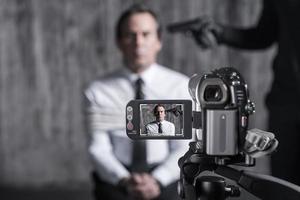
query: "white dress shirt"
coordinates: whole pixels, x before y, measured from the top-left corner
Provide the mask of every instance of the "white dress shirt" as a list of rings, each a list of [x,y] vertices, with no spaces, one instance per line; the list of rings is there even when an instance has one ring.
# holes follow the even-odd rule
[[[145,130],[146,128],[146,134],[152,134],[166,136],[175,136],[175,125],[169,121],[163,120],[164,121],[156,122],[152,122],[146,125]],[[159,124],[160,122],[162,131],[160,134],[159,131]]]
[[[85,92],[87,103],[88,125],[91,136],[91,141],[89,149],[97,173],[103,181],[113,184],[117,184],[119,180],[130,175],[129,171],[123,166],[130,166],[132,159],[132,141],[127,136],[125,130],[125,111],[126,105],[130,100],[134,99],[134,83],[138,78],[137,74],[132,73],[125,67],[99,80],[92,82]],[[146,140],[147,156],[147,162],[150,164],[160,164],[151,173],[164,187],[174,181],[179,179],[179,168],[177,162],[180,157],[188,150],[188,141],[180,140]],[[140,76],[144,82],[144,87],[145,99],[191,99],[188,90],[188,78],[181,74],[172,70],[154,63],[145,71]]]

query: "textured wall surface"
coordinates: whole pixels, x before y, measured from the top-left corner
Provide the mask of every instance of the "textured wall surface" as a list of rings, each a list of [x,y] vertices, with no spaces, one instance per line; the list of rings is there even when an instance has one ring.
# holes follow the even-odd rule
[[[91,167],[87,152],[88,136],[84,127],[82,92],[89,82],[121,66],[121,58],[114,40],[114,25],[121,11],[133,3],[143,1],[102,0],[0,0],[0,179],[1,184],[20,186],[34,186],[55,185],[73,187],[78,187],[89,183],[89,171]],[[189,76],[216,68],[228,66],[236,67],[244,76],[248,83],[252,99],[256,102],[257,111],[251,125],[265,130],[267,113],[264,104],[264,98],[269,88],[272,77],[270,63],[273,53],[272,49],[260,52],[240,51],[222,46],[211,50],[203,50],[197,47],[193,40],[183,35],[172,35],[166,32],[163,36],[164,47],[159,57],[159,62]],[[144,0],[149,4],[160,14],[163,24],[190,19],[204,15],[210,15],[219,22],[240,26],[247,26],[256,22],[261,8],[259,0],[188,0],[184,1],[176,0]]]

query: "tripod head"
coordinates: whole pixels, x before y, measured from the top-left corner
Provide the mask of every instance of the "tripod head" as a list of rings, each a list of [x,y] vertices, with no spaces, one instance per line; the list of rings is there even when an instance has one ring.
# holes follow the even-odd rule
[[[191,142],[190,147],[184,156],[180,158],[178,163],[180,168],[180,180],[178,186],[178,191],[181,198],[187,200],[223,200],[229,197],[240,197],[239,186],[243,188],[255,196],[264,200],[279,200],[283,199],[290,200],[295,200],[300,199],[300,187],[296,185],[272,176],[259,174],[247,171],[241,171],[228,166],[238,161],[242,161],[246,157],[238,156],[234,159],[228,160],[228,163],[218,163],[218,158],[215,156],[210,156],[204,153],[201,149],[201,143],[197,142]],[[201,174],[205,171],[211,171],[221,176],[204,176]],[[233,180],[238,186],[228,185],[223,177]]]

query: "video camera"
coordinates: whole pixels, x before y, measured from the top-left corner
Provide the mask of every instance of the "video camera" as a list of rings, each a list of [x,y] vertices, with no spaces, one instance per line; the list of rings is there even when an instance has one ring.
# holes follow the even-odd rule
[[[233,68],[221,68],[205,74],[203,76],[195,75],[189,80],[189,91],[194,103],[194,112],[192,109],[192,100],[133,100],[128,103],[126,109],[126,127],[128,137],[132,139],[192,139],[192,128],[194,128],[195,134],[200,148],[203,153],[221,158],[225,155],[228,162],[228,156],[245,155],[245,151],[249,153],[258,150],[264,150],[269,148],[275,142],[274,135],[266,132],[259,131],[256,129],[249,131],[247,136],[247,132],[249,117],[255,110],[254,105],[250,100],[247,85],[238,71]],[[150,123],[155,124],[156,119],[153,110],[156,105],[163,105],[167,120],[174,124],[175,128],[175,133],[167,133],[169,132],[160,133],[154,131],[150,133],[146,131],[146,126]],[[250,165],[254,163],[246,163]]]
[[[254,103],[250,101],[247,85],[239,72],[233,68],[220,68],[204,74],[203,76],[197,75],[192,76],[189,82],[189,91],[193,101],[189,100],[134,100],[129,102],[126,107],[126,130],[128,137],[135,140],[144,139],[193,139],[190,143],[190,147],[187,153],[180,158],[178,163],[180,168],[180,180],[178,184],[178,193],[182,199],[191,200],[201,199],[210,200],[223,200],[230,196],[240,196],[239,187],[226,185],[224,177],[234,180],[237,184],[259,198],[264,199],[277,199],[283,197],[286,199],[300,199],[300,187],[272,176],[256,174],[252,172],[240,171],[228,166],[229,165],[255,166],[255,158],[272,153],[276,148],[279,142],[275,139],[274,134],[257,129],[248,130],[249,116],[254,113],[255,109]],[[213,171],[217,174],[223,176],[202,176],[203,171]],[[168,128],[160,127],[161,121],[168,121]]]

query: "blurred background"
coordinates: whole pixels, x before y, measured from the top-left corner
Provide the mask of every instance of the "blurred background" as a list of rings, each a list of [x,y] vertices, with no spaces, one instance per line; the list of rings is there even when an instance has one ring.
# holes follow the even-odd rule
[[[0,185],[0,199],[7,199],[71,199],[90,199],[91,182],[90,175],[91,166],[87,151],[88,135],[85,130],[82,97],[82,92],[89,82],[121,66],[121,57],[115,44],[114,35],[115,24],[121,12],[133,3],[140,2],[145,2],[158,12],[164,25],[171,23],[195,18],[199,16],[210,15],[217,21],[222,23],[240,26],[248,26],[255,23],[259,15],[261,7],[261,0],[169,0],[165,1],[159,0],[125,0],[0,0]],[[251,127],[266,129],[267,114],[264,103],[272,78],[270,61],[273,55],[274,47],[265,51],[241,51],[225,47],[221,47],[210,50],[201,50],[192,39],[180,34],[172,35],[164,31],[163,36],[163,49],[159,57],[160,63],[190,76],[196,73],[202,73],[220,67],[235,67],[242,73],[249,86],[251,99],[256,103],[256,113],[251,118]],[[266,161],[256,168],[262,172],[267,172]]]

